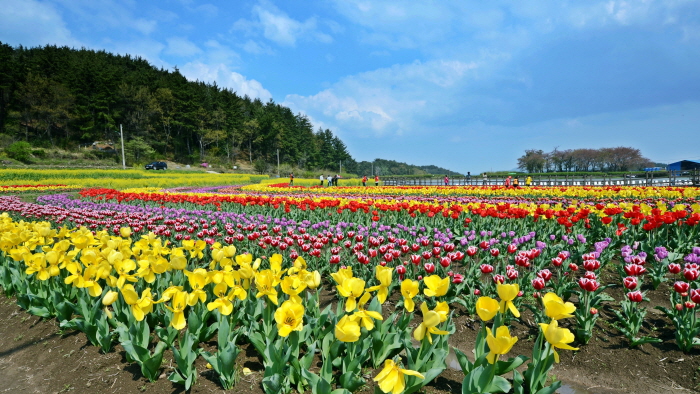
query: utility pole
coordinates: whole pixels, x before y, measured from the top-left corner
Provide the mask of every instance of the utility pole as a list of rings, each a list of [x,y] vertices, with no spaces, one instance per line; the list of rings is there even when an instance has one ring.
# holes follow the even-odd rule
[[[123,169],[126,169],[125,160],[124,140],[123,135],[122,124],[120,124],[120,133],[121,141],[122,159]]]
[[[342,172],[342,161],[339,161],[339,176]]]
[[[279,149],[277,149],[277,169],[278,174],[277,172],[278,179],[280,176],[280,168],[279,153]]]

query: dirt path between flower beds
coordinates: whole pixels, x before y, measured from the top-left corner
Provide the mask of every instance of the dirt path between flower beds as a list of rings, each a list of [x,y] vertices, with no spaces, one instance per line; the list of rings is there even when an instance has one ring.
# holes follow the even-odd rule
[[[118,346],[106,355],[89,344],[83,333],[61,332],[55,320],[46,320],[30,315],[16,306],[14,300],[0,295],[0,393],[149,393],[160,394],[181,393],[185,390],[166,379],[172,364],[172,356],[167,352],[164,358],[163,373],[157,382],[151,383],[142,377],[137,366],[126,362],[122,348]],[[658,331],[664,342],[660,344],[647,344],[637,349],[628,349],[622,336],[608,323],[599,324],[595,338],[578,352],[560,351],[561,362],[552,373],[568,385],[558,392],[569,394],[620,394],[625,393],[654,394],[661,393],[676,394],[698,392],[700,353],[697,349],[687,355],[675,349],[672,326],[664,316],[650,312],[649,325],[659,329],[647,331],[644,335],[653,335]],[[259,356],[245,346],[238,359],[240,365],[250,368],[255,373],[243,377],[231,392],[247,394],[261,394],[262,365]],[[424,393],[438,394],[459,392],[463,375],[454,360],[448,359],[449,368],[425,389]],[[453,345],[468,353],[472,349],[478,323],[467,316],[456,316],[457,332],[451,338]],[[201,357],[198,361],[199,379],[191,393],[224,393],[212,371],[206,369]],[[535,328],[515,323],[511,332],[521,338],[510,354],[530,354],[536,333]],[[369,385],[359,393],[368,394],[375,392],[371,379],[379,371],[366,371]],[[611,322],[615,319],[604,309],[600,322]]]

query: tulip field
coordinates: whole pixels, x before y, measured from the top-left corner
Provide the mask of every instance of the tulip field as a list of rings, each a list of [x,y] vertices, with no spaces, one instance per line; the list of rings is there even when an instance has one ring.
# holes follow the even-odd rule
[[[0,186],[0,285],[6,297],[26,312],[54,324],[63,336],[78,332],[102,365],[85,387],[63,382],[79,392],[172,392],[178,390],[193,392],[296,393],[556,393],[690,392],[698,390],[700,375],[700,189],[689,187],[560,187],[504,188],[499,186],[365,187],[346,179],[347,186],[327,187],[298,178],[293,187],[275,180],[199,180],[188,185],[183,174],[168,187],[166,173],[155,183],[89,180],[52,174],[51,183],[36,179]],[[131,383],[102,378],[110,368],[131,370]],[[9,354],[0,340],[0,377]],[[27,191],[39,195],[32,203],[20,197]]]

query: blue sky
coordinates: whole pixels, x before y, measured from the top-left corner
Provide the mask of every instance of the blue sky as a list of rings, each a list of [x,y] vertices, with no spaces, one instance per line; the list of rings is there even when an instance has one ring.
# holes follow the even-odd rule
[[[0,41],[16,46],[66,45],[141,56],[158,67],[177,68],[189,79],[213,82],[267,102],[269,98],[309,117],[316,127],[329,128],[346,143],[355,160],[390,159],[419,165],[434,164],[459,172],[513,169],[525,149],[566,149],[632,146],[654,161],[700,160],[700,0],[583,1],[549,0],[529,1],[458,1],[310,0],[265,1],[247,0],[202,2],[191,0],[118,1],[104,0],[3,0],[0,9]]]

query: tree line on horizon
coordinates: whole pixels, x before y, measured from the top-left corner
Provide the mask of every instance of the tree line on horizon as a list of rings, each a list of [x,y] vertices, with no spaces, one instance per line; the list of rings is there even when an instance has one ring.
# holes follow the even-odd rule
[[[156,68],[140,57],[116,55],[101,51],[52,46],[29,48],[21,46],[14,48],[0,41],[0,145],[5,147],[15,142],[24,141],[38,148],[60,148],[70,150],[99,141],[119,141],[119,128],[122,124],[130,164],[167,159],[186,164],[206,162],[228,165],[243,161],[276,164],[278,151],[280,163],[303,169],[336,169],[339,162],[350,172],[356,171],[356,163],[348,151],[345,143],[328,129],[315,128],[306,115],[297,114],[271,100],[266,103],[212,83],[189,81],[176,69],[172,71]]]
[[[525,154],[518,159],[518,168],[529,173],[556,172],[610,172],[640,170],[646,167],[653,167],[654,163],[642,155],[640,150],[632,147],[614,147],[612,148],[588,149],[574,149],[560,150],[556,148],[550,152],[545,152],[540,149],[533,149],[525,150]]]

